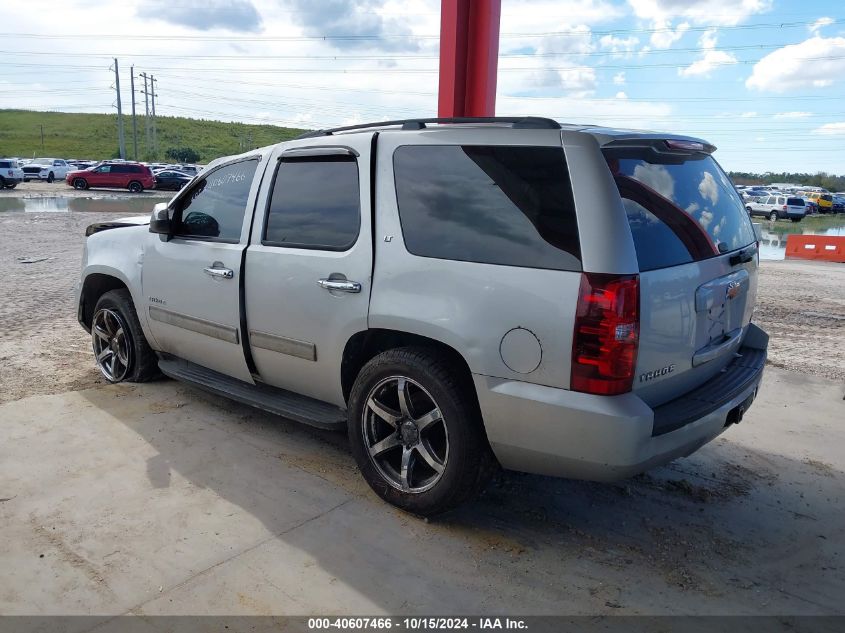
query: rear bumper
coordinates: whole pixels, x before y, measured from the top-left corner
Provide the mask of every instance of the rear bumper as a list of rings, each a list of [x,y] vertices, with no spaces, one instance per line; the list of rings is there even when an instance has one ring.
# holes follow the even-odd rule
[[[751,324],[738,358],[708,383],[674,401],[653,409],[632,393],[615,396],[597,396],[526,383],[473,375],[490,445],[503,467],[531,473],[600,481],[611,481],[626,478],[693,452],[719,435],[731,424],[739,421],[756,394],[762,379],[768,337],[762,330]]]

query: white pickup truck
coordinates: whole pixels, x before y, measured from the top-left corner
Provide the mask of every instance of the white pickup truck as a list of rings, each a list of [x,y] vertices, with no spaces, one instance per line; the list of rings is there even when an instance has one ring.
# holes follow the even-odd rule
[[[37,158],[23,166],[24,178],[25,181],[34,180],[45,180],[51,183],[55,180],[64,180],[67,174],[72,168],[65,160],[52,158]]]

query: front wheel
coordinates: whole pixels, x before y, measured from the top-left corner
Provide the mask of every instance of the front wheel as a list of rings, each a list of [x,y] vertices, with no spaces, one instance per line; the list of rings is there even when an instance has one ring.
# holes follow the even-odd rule
[[[128,186],[128,190],[133,193],[139,193],[143,191],[143,187],[141,183],[136,181],[132,181],[134,182],[130,182]]]
[[[11,189],[9,190],[16,188],[16,187],[18,183],[12,183],[10,184],[6,184],[5,187],[7,189]]]
[[[104,293],[97,302],[91,326],[92,344],[97,366],[105,378],[110,382],[115,383],[124,381],[143,382],[150,380],[158,375],[156,355],[147,343],[142,330],[129,292],[125,288]]]
[[[778,215],[777,212],[773,211],[770,214],[769,218],[771,221],[775,221],[778,219]]]
[[[51,172],[48,174],[47,181],[49,183],[55,182],[54,181],[54,174],[55,173]]]
[[[73,180],[73,187],[78,190],[84,190],[88,188],[88,185],[85,179],[81,178],[77,178]]]
[[[373,490],[384,500],[404,510],[423,516],[432,516],[449,510],[470,499],[483,489],[495,467],[495,461],[486,439],[471,380],[460,373],[454,361],[438,351],[424,348],[398,348],[381,353],[366,364],[357,377],[350,398],[348,412],[348,430],[351,448],[361,472]]]

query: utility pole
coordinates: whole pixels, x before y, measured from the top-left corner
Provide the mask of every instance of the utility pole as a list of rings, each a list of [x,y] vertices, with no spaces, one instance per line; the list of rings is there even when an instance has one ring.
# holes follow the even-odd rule
[[[157,81],[152,74],[150,77],[151,97],[152,121],[152,132],[154,152],[158,155],[157,136],[157,126],[155,106],[155,101],[156,93],[155,84]]]
[[[122,115],[121,96],[120,91],[118,59],[114,58],[115,83],[117,96],[118,124],[119,148],[120,158],[125,159],[126,152],[125,147],[124,131]]]
[[[131,67],[131,83],[132,105],[132,118],[133,140],[133,157],[136,162],[138,159],[137,126],[136,117],[136,103],[134,83],[134,64]]]
[[[44,135],[43,124],[40,125],[41,139],[41,145],[42,153],[44,153]]]
[[[149,101],[148,80],[148,76],[145,72],[140,74],[144,79],[145,110],[145,130],[146,146],[147,153],[151,153],[151,142],[150,119]]]

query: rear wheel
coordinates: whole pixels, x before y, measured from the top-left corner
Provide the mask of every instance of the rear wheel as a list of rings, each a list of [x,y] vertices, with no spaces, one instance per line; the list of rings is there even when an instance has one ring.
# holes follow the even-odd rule
[[[10,184],[6,184],[5,187],[7,189],[14,189],[17,185],[19,183],[12,183]]]
[[[357,377],[349,400],[348,431],[353,454],[364,477],[373,490],[386,501],[404,510],[423,516],[432,516],[449,510],[470,499],[483,489],[495,467],[495,460],[487,442],[470,380],[461,376],[456,370],[455,363],[442,353],[424,348],[398,348],[381,353],[366,364]]]
[[[800,222],[802,218],[800,217],[792,217],[794,218],[790,218],[792,222],[796,222],[794,223]]]
[[[129,191],[135,193],[139,193],[143,191],[143,187],[141,183],[137,181],[133,181],[129,183],[128,188]]]
[[[157,357],[146,341],[128,290],[120,289],[104,293],[96,303],[91,328],[92,344],[97,366],[108,381],[115,383],[125,381],[144,382],[158,376]]]
[[[77,178],[73,180],[73,187],[78,190],[84,190],[88,188],[88,184],[86,180],[82,178]]]
[[[776,211],[772,211],[770,214],[769,218],[771,221],[775,221],[778,219],[778,215]]]

